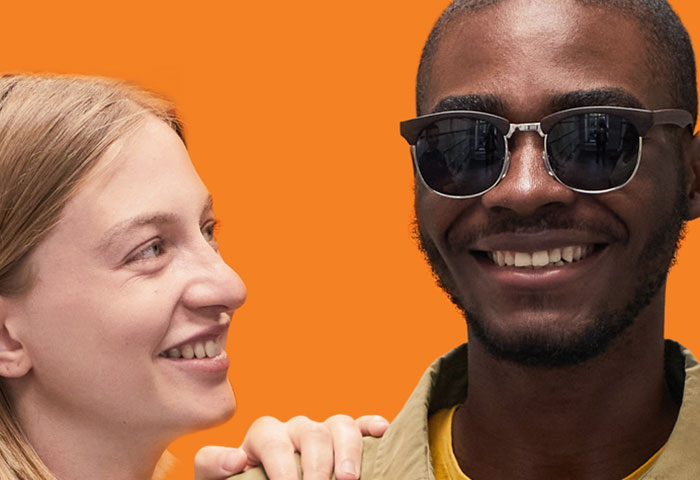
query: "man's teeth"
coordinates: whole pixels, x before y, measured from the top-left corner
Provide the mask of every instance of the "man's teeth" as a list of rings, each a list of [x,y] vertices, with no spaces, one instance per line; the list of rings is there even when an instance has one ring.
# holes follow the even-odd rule
[[[218,356],[223,351],[222,346],[222,336],[214,340],[200,341],[185,345],[178,348],[172,348],[160,354],[161,357],[191,359],[195,358],[200,359],[205,358],[212,358]]]
[[[583,245],[578,245],[533,252],[497,251],[487,252],[489,258],[498,266],[512,266],[522,268],[541,268],[553,266],[560,266],[580,260],[590,255],[594,249],[593,245],[581,246]]]

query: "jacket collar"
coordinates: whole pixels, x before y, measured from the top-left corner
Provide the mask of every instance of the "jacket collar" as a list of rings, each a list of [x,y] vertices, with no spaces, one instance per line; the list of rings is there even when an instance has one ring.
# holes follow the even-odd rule
[[[374,478],[384,480],[434,480],[428,438],[428,418],[434,412],[463,402],[467,394],[467,345],[463,344],[437,360],[426,370],[412,394],[383,437],[378,443],[374,464]],[[682,403],[676,424],[663,451],[654,465],[642,478],[646,480],[679,479],[700,479],[700,377],[700,366],[689,350],[672,341],[666,341],[666,363],[667,377],[672,390],[676,389],[682,397]]]

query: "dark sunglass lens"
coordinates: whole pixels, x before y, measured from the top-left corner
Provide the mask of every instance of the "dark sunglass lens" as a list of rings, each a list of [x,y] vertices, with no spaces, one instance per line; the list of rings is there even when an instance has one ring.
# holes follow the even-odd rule
[[[547,136],[547,152],[549,161],[553,171],[562,182],[573,188],[592,191],[601,191],[621,186],[629,180],[636,169],[639,153],[639,133],[634,125],[624,118],[614,114],[598,113],[586,113],[565,118],[553,126]]]
[[[505,156],[505,143],[503,135],[489,121],[463,117],[439,120],[423,130],[416,143],[416,162],[423,180],[431,189],[444,194],[458,196],[479,194],[495,184],[501,173]]]

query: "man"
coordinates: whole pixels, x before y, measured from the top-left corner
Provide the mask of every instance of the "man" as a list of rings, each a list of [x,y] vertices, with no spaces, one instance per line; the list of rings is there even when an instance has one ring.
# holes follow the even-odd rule
[[[427,42],[418,72],[417,103],[419,118],[402,123],[402,133],[414,147],[414,158],[420,158],[434,124],[440,129],[442,151],[460,149],[467,153],[491,127],[499,131],[495,173],[482,168],[468,176],[470,153],[463,154],[461,176],[449,176],[449,188],[429,182],[416,171],[415,205],[419,240],[440,284],[468,319],[469,343],[438,360],[428,371],[383,438],[365,440],[362,479],[430,479],[700,479],[700,366],[687,350],[663,339],[665,281],[686,221],[700,216],[700,141],[691,134],[697,111],[694,58],[687,33],[664,0],[457,0],[442,14]],[[617,152],[608,162],[584,161],[588,126],[602,120],[608,125],[608,150]],[[259,473],[249,472],[244,478],[260,478]]]

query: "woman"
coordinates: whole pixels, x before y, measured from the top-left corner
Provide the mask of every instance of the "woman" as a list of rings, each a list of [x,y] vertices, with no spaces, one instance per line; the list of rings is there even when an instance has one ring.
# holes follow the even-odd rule
[[[236,406],[227,375],[228,359],[224,349],[232,314],[246,299],[245,285],[220,257],[214,234],[216,223],[209,194],[193,168],[184,145],[180,125],[168,103],[138,89],[102,79],[38,76],[8,76],[0,79],[0,396],[0,479],[149,479],[167,444],[184,433],[218,424],[231,416]]]

